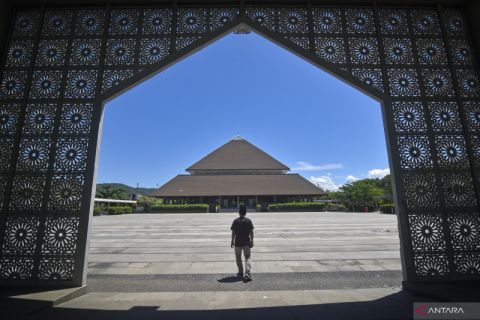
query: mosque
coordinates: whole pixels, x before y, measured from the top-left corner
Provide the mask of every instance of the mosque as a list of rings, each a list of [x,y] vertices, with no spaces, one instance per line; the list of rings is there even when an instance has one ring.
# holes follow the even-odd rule
[[[326,196],[324,191],[298,174],[288,173],[291,169],[240,136],[237,136],[186,169],[188,173],[178,175],[153,192],[151,196],[163,199],[163,203],[172,204],[176,203],[193,204],[209,204],[209,211],[214,212],[218,206],[221,210],[237,208],[241,204],[251,209],[260,204],[263,209],[272,203],[299,201],[312,201],[314,197]]]

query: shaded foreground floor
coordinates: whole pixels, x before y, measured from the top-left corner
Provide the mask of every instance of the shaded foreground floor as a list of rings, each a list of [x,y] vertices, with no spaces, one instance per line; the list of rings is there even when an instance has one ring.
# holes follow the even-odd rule
[[[248,213],[255,226],[255,246],[253,250],[253,272],[258,273],[324,272],[353,271],[370,271],[401,270],[399,250],[399,240],[396,216],[376,213],[332,213],[328,212],[298,213],[254,213]],[[230,247],[230,226],[233,219],[238,215],[234,213],[209,214],[140,214],[94,217],[90,243],[89,274],[145,275],[150,274],[218,274],[231,273],[235,271],[233,251]]]
[[[254,282],[245,283],[233,276],[235,269],[233,251],[230,247],[230,224],[237,214],[155,214],[94,217],[87,284],[89,289],[88,294],[52,308],[23,315],[21,319],[86,319],[91,320],[102,319],[260,319],[264,320],[305,319],[412,319],[414,301],[431,301],[426,298],[415,296],[399,289],[401,278],[397,222],[395,216],[370,213],[250,213],[255,225],[255,246],[253,250]]]
[[[393,319],[404,320],[412,318],[414,301],[430,301],[427,299],[413,296],[405,292],[392,289],[355,289],[349,290],[287,291],[224,292],[179,292],[147,293],[91,293],[56,307],[33,314],[23,319],[57,319],[81,320],[112,319],[120,320],[127,319],[204,319],[232,320],[259,319],[265,320],[300,319],[311,320],[326,319]]]

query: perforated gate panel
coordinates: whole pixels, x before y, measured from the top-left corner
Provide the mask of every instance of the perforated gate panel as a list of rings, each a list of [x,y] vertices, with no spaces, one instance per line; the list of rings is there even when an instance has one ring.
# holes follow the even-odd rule
[[[173,7],[112,7],[20,10],[16,12],[4,58],[0,84],[0,196],[2,203],[0,243],[0,277],[3,284],[81,285],[85,280],[87,244],[99,127],[103,102],[243,23],[263,35],[381,101],[398,211],[404,279],[408,281],[434,281],[480,279],[480,215],[478,210],[480,153],[480,94],[478,74],[462,13],[456,9],[428,8],[280,6]]]

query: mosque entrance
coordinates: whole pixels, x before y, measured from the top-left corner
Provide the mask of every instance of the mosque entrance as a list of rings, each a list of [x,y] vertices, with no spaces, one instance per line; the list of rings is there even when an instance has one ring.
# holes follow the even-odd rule
[[[116,7],[24,8],[16,10],[6,51],[0,85],[2,141],[2,204],[6,214],[2,216],[1,279],[5,283],[63,286],[84,284],[86,280],[86,259],[97,158],[98,141],[104,104],[118,95],[233,30],[251,29],[381,102],[400,231],[403,277],[406,282],[479,279],[478,253],[478,178],[479,80],[462,12],[455,8],[399,8],[378,6],[356,7],[328,7],[313,5],[238,5],[200,6]]]

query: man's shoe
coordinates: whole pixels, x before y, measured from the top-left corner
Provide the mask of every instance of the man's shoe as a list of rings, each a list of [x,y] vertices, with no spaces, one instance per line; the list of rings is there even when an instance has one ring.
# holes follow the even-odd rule
[[[238,277],[242,278],[243,276],[243,272],[239,272],[237,273],[237,277]]]
[[[253,279],[250,273],[245,273],[244,276],[245,281],[252,281]]]

